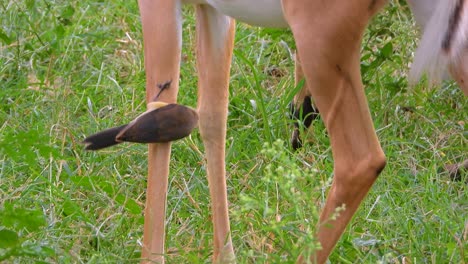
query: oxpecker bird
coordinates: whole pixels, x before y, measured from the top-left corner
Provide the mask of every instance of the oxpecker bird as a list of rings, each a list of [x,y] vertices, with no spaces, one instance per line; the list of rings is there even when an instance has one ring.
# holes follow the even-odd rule
[[[97,150],[115,145],[124,142],[151,143],[162,143],[176,140],[188,136],[198,123],[198,114],[194,109],[177,104],[169,104],[162,102],[152,102],[148,104],[148,110],[140,115],[128,124],[104,130],[88,137],[83,141],[86,150]]]

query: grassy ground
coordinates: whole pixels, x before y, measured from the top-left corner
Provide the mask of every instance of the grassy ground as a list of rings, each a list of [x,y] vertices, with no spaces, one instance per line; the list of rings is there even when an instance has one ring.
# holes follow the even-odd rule
[[[142,145],[123,145],[99,152],[85,152],[79,143],[84,137],[101,129],[126,122],[144,110],[144,77],[141,29],[136,1],[7,1],[0,5],[0,261],[16,263],[131,263],[139,261],[146,182],[146,147]],[[447,175],[437,172],[442,165],[467,159],[467,100],[453,83],[446,83],[439,89],[425,89],[424,84],[409,90],[406,75],[415,45],[416,34],[406,6],[393,1],[374,21],[366,33],[363,49],[362,72],[374,121],[389,163],[329,259],[335,263],[467,263],[468,196],[466,181],[451,181]],[[265,30],[239,25],[232,70],[227,147],[228,186],[233,239],[239,263],[293,263],[300,251],[313,249],[316,242],[313,235],[316,221],[332,176],[332,162],[329,141],[321,120],[314,122],[305,147],[294,154],[288,144],[290,122],[287,117],[287,106],[293,94],[291,37],[287,32]],[[197,132],[190,138],[175,143],[172,157],[167,218],[167,237],[168,263],[210,263],[212,227],[210,222],[209,199],[200,139]],[[196,102],[196,80],[193,49],[194,38],[193,11],[187,8],[179,102],[194,107]]]

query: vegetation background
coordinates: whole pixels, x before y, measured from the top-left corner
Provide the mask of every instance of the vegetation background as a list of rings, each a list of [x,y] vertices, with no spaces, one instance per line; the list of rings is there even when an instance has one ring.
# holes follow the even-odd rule
[[[80,143],[85,136],[105,128],[127,122],[144,110],[144,75],[141,28],[136,1],[111,1],[7,0],[0,3],[0,262],[11,263],[135,263],[139,261],[146,185],[146,146],[126,144],[98,152],[86,152]],[[375,126],[388,158],[387,166],[330,257],[331,263],[467,263],[468,197],[466,178],[456,182],[437,170],[444,165],[467,159],[467,100],[453,83],[447,82],[437,89],[427,89],[424,82],[410,90],[406,77],[417,41],[417,32],[406,4],[402,1],[393,1],[373,21],[366,33],[362,48],[362,73]],[[295,90],[293,80],[292,37],[287,31],[261,29],[238,24],[231,81],[227,147],[228,186],[233,239],[239,263],[293,263],[300,252],[316,247],[314,236],[315,224],[333,175],[331,153],[325,129],[320,119],[314,122],[305,146],[294,154],[288,144],[292,122],[287,118],[288,107]],[[211,239],[210,204],[200,137],[196,131],[192,136],[174,144],[167,211],[167,263],[209,263],[212,252]],[[196,82],[193,8],[185,7],[183,57],[179,98],[181,104],[196,106]]]

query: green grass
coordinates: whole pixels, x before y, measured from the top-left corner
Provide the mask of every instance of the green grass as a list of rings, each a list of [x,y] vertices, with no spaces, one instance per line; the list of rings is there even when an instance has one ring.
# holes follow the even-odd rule
[[[126,144],[99,152],[85,152],[79,143],[85,136],[102,129],[129,121],[145,108],[144,74],[141,29],[136,1],[7,1],[0,3],[0,262],[13,263],[136,263],[140,255],[146,182],[146,146]],[[466,263],[468,252],[468,194],[466,180],[453,181],[437,170],[444,165],[467,159],[467,100],[453,83],[447,82],[438,89],[426,89],[424,83],[410,90],[406,77],[416,42],[416,31],[406,6],[393,1],[373,22],[366,33],[363,49],[362,71],[373,119],[389,163],[330,257],[331,263]],[[313,249],[317,244],[314,236],[315,224],[333,175],[331,152],[325,128],[320,120],[314,122],[305,147],[295,154],[287,144],[290,133],[290,122],[287,117],[287,105],[293,95],[293,62],[288,49],[294,49],[288,32],[254,28],[239,24],[236,37],[236,49],[232,65],[227,147],[228,186],[233,240],[239,263],[293,263],[300,251]],[[204,148],[196,131],[191,137],[174,143],[167,211],[167,263],[209,263],[212,252],[209,196],[202,153]],[[196,79],[193,48],[194,32],[192,8],[186,8],[184,46],[179,99],[182,104],[196,106]],[[285,74],[271,77],[271,69]]]

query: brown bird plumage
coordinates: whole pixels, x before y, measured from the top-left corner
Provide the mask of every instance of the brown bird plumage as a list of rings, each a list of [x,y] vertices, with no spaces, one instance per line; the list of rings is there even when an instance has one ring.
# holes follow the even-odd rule
[[[196,111],[188,107],[176,104],[163,104],[162,108],[160,103],[153,108],[147,111],[136,118],[128,124],[104,130],[88,137],[83,141],[86,150],[97,150],[115,145],[124,142],[149,143],[160,143],[172,141],[188,136],[198,123],[198,115]]]

